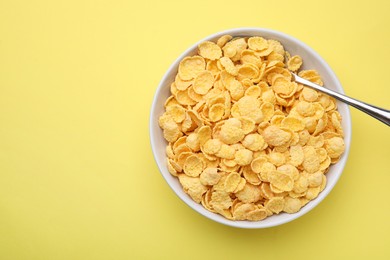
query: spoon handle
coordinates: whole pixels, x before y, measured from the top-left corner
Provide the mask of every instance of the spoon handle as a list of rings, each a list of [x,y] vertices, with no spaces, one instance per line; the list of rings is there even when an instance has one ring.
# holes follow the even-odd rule
[[[316,84],[311,82],[310,81],[300,77],[293,73],[291,73],[295,79],[295,81],[302,84],[327,94],[362,111],[368,114],[389,126],[390,126],[390,110],[388,110],[375,106],[366,103],[344,95]]]

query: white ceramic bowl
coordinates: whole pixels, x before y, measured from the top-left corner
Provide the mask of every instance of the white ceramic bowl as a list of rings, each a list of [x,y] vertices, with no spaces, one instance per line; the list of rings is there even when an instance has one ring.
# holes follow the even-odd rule
[[[171,188],[178,196],[182,200],[193,209],[204,216],[217,222],[234,227],[245,228],[263,228],[275,226],[283,224],[293,220],[307,213],[320,203],[329,193],[335,185],[341,175],[347,159],[349,151],[351,139],[351,119],[348,106],[344,103],[338,102],[338,109],[343,118],[342,124],[345,134],[345,139],[346,149],[340,160],[337,164],[331,166],[327,176],[327,185],[317,198],[311,201],[298,212],[293,214],[282,213],[278,215],[274,215],[258,222],[242,221],[235,221],[229,220],[217,214],[207,211],[202,205],[195,202],[184,192],[177,178],[172,176],[167,170],[165,148],[167,144],[163,137],[162,131],[158,124],[158,117],[164,113],[164,103],[170,94],[170,84],[173,82],[178,69],[179,63],[185,56],[195,55],[198,44],[204,41],[215,41],[221,36],[227,34],[234,36],[259,36],[280,41],[287,51],[294,55],[300,55],[304,61],[303,65],[303,69],[316,69],[320,74],[326,87],[344,94],[342,86],[334,73],[325,61],[312,49],[302,42],[286,34],[272,30],[259,28],[237,28],[216,33],[205,38],[196,43],[180,55],[170,67],[162,79],[155,94],[150,114],[150,140],[155,160],[161,173]]]

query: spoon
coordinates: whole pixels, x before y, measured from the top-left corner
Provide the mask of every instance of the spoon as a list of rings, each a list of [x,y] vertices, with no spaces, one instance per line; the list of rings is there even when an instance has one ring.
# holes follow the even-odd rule
[[[295,81],[309,87],[329,95],[345,103],[354,107],[384,123],[390,127],[390,110],[388,110],[368,104],[364,102],[360,101],[339,93],[332,90],[328,89],[296,75],[295,73],[291,73]]]

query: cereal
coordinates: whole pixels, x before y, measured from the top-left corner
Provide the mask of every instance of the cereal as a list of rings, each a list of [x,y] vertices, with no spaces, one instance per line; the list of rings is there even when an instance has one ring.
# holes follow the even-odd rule
[[[262,37],[250,37],[248,40],[248,47],[253,50],[258,51],[260,51],[268,48],[268,44],[267,40]]]
[[[202,95],[207,94],[207,93],[212,87],[214,83],[214,78],[210,71],[204,71],[199,73],[198,73],[195,79],[194,78],[193,88],[196,93]]]
[[[201,173],[203,169],[203,161],[196,155],[191,155],[186,158],[183,169],[185,174],[191,177],[198,177]]]
[[[223,35],[225,36],[221,36],[217,41],[217,45],[222,48],[223,46],[233,38],[231,35]]]
[[[234,76],[238,74],[238,71],[233,62],[230,58],[226,57],[222,57],[220,60],[221,64],[226,70],[228,73]]]
[[[241,191],[235,193],[236,197],[241,201],[245,203],[250,203],[258,201],[261,197],[260,188],[261,187],[253,185],[249,183],[246,183],[244,187]]]
[[[219,181],[221,177],[221,176],[218,172],[217,168],[206,168],[200,175],[200,181],[203,185],[207,185],[211,186],[217,184]]]
[[[283,211],[285,204],[285,200],[281,197],[274,197],[272,198],[271,198],[265,203],[265,207],[271,211],[273,213],[278,214],[282,211]]]
[[[229,35],[224,35],[215,42],[208,41],[198,44],[198,55],[186,57],[179,63],[178,72],[170,86],[171,93],[164,105],[165,111],[159,118],[159,125],[167,142],[166,151],[168,172],[178,179],[184,190],[195,202],[200,203],[208,210],[231,220],[261,221],[271,215],[284,213],[291,214],[297,212],[310,201],[316,198],[325,187],[327,182],[326,173],[331,165],[337,162],[345,151],[344,134],[335,99],[293,81],[291,71],[317,84],[323,85],[319,72],[312,70],[301,70],[303,59],[297,55],[290,55],[278,41],[257,36],[246,38],[234,38]]]
[[[291,57],[290,58],[287,62],[288,69],[292,71],[296,71],[301,67],[302,63],[302,58],[300,56],[296,55]]]
[[[199,56],[194,56],[192,57],[187,57],[183,59],[180,63],[178,70],[178,76],[183,80],[191,80],[197,76],[197,74],[205,70],[206,63],[205,62],[204,58]]]
[[[232,172],[226,177],[225,182],[225,191],[228,192],[234,192],[240,183],[241,179],[241,177],[238,173],[234,172]]]
[[[280,128],[272,125],[268,127],[263,131],[263,136],[265,141],[268,145],[275,146],[281,146],[285,144],[290,140],[291,136],[292,136],[290,132],[285,131]]]
[[[252,151],[257,151],[265,148],[265,142],[263,136],[259,135],[261,134],[253,133],[255,134],[250,134],[246,135],[242,142],[243,146]]]
[[[253,158],[253,152],[247,149],[239,149],[235,154],[235,161],[238,165],[242,166],[249,165],[251,162]]]
[[[219,46],[213,42],[207,41],[200,43],[198,47],[199,49],[199,55],[210,60],[214,60],[219,59],[222,55],[222,51],[220,47],[221,46]]]

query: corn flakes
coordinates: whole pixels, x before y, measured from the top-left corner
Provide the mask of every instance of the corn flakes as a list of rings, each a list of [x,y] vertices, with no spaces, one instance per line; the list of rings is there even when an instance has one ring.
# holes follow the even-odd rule
[[[300,76],[319,85],[323,85],[320,75],[316,70],[302,70],[303,59],[297,55],[290,55],[278,41],[257,36],[247,38],[224,35],[215,42],[209,41],[198,44],[198,55],[186,57],[179,64],[177,73],[170,87],[171,94],[164,103],[165,111],[159,118],[158,122],[166,142],[167,170],[172,176],[177,177],[184,190],[195,202],[200,203],[208,210],[231,220],[260,221],[274,214],[286,213],[291,214],[297,212],[310,201],[316,198],[325,187],[327,182],[326,173],[332,165],[340,159],[345,150],[344,133],[335,100],[331,97],[294,82],[290,72],[296,72]]]

